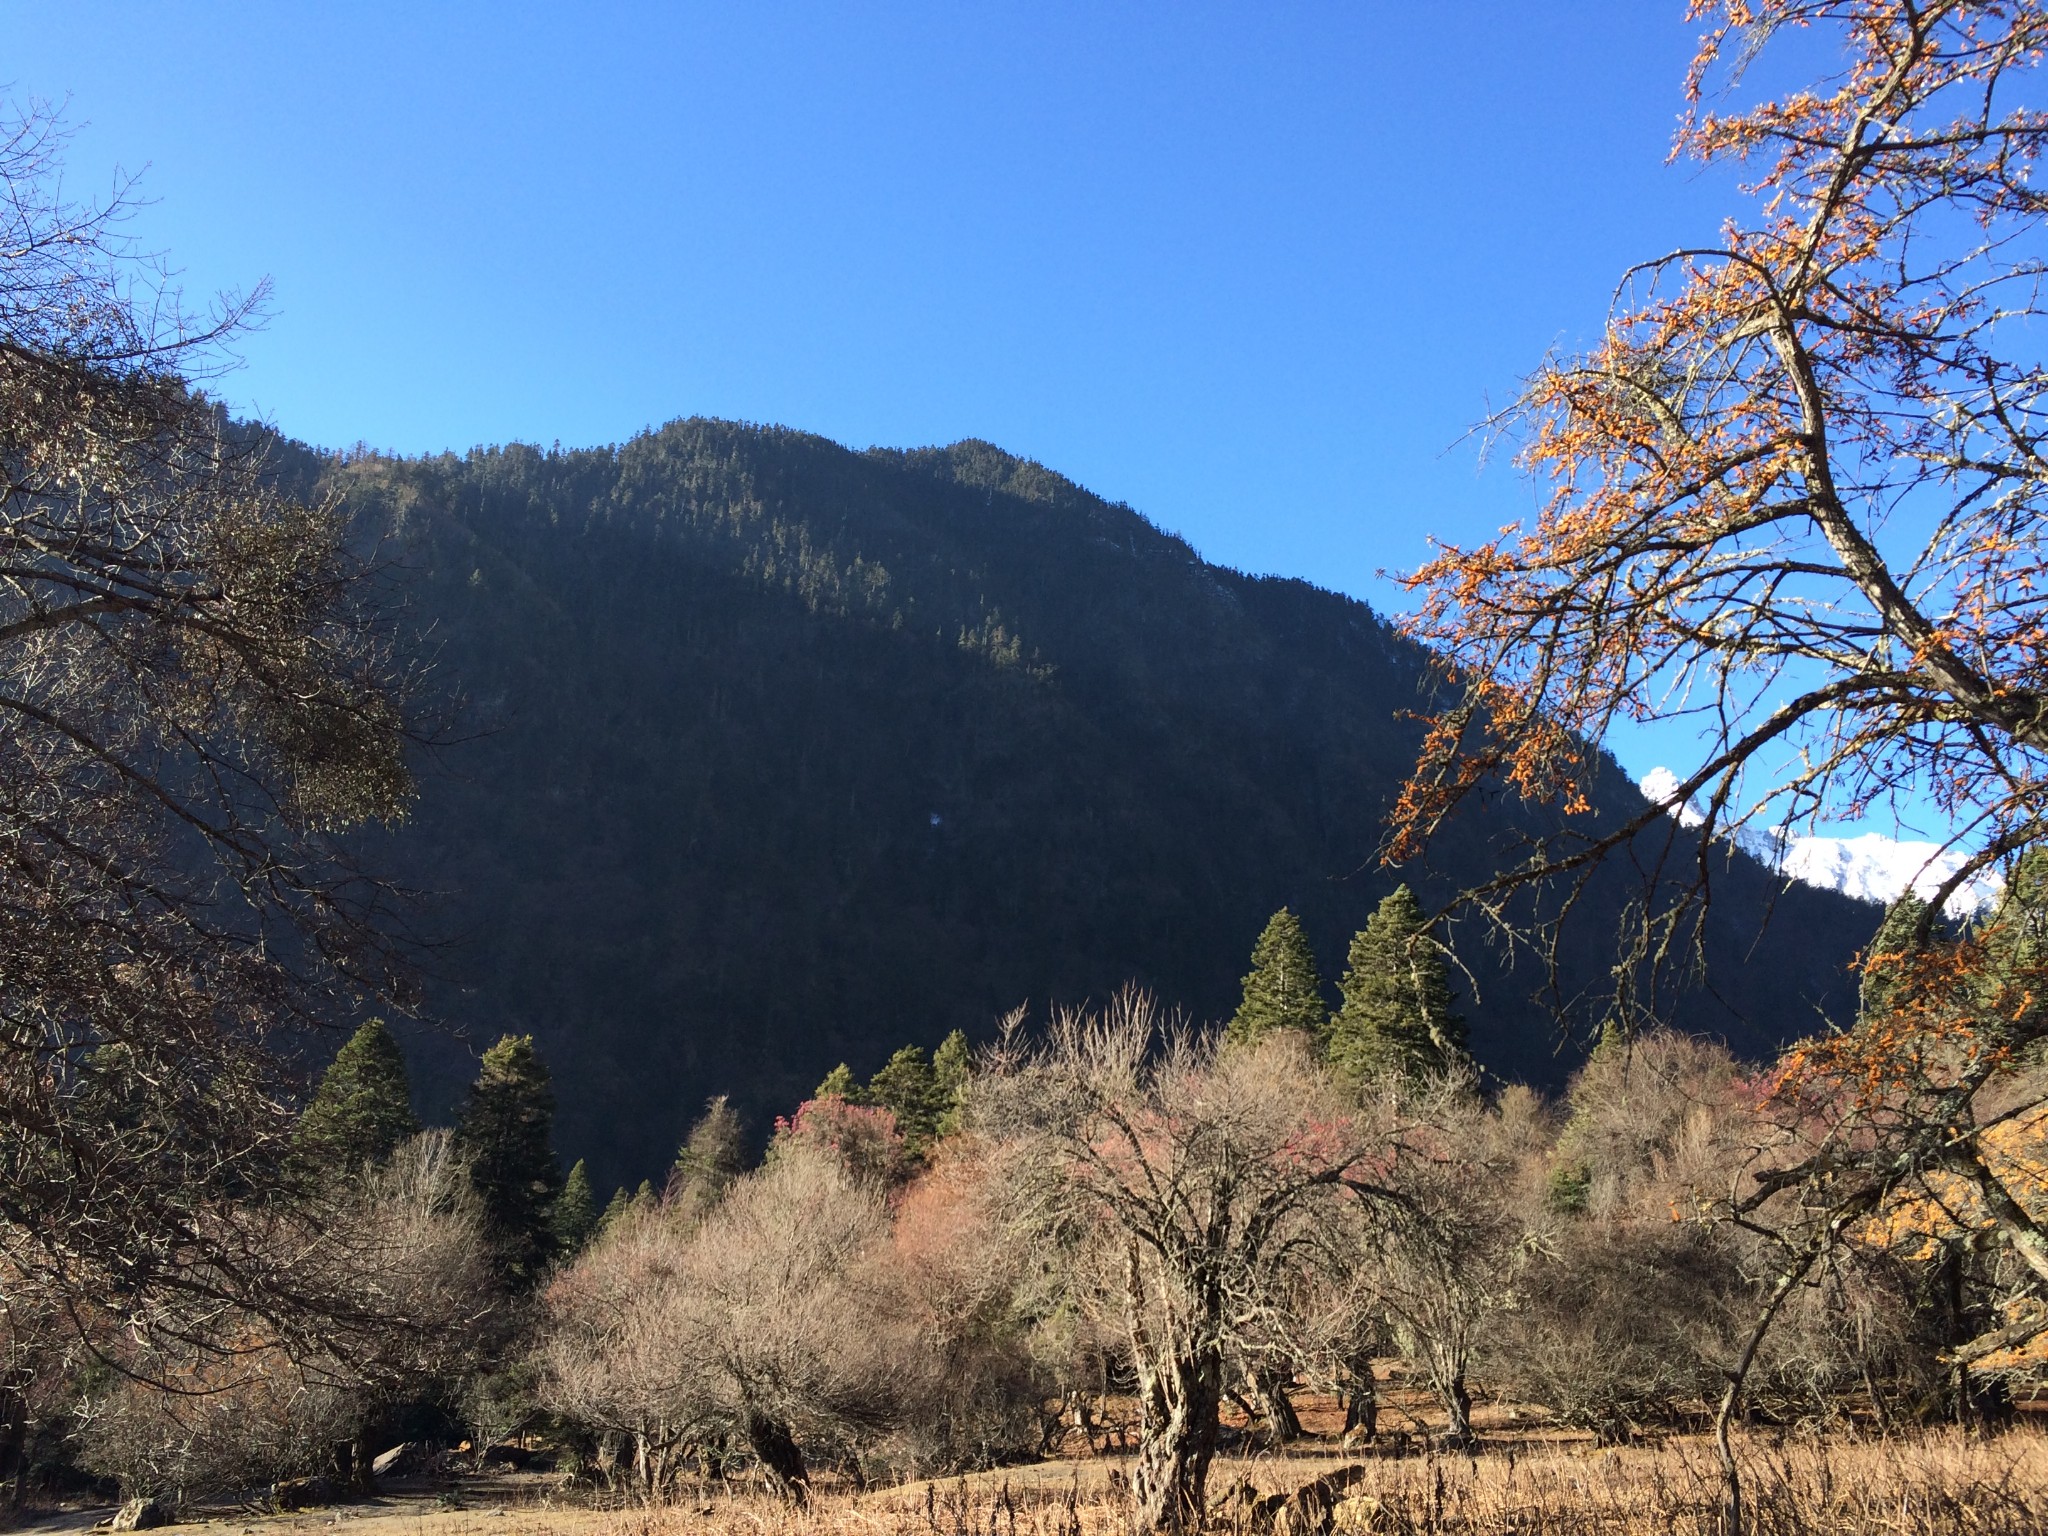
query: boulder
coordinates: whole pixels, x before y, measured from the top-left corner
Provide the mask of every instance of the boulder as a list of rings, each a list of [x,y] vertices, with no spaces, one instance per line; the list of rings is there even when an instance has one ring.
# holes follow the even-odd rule
[[[170,1511],[164,1502],[155,1498],[137,1497],[127,1502],[112,1518],[109,1528],[117,1532],[135,1531],[153,1529],[170,1523]]]
[[[1345,1497],[1345,1489],[1368,1476],[1368,1470],[1363,1464],[1352,1464],[1334,1470],[1303,1485],[1287,1496],[1273,1518],[1273,1536],[1329,1536],[1335,1527],[1335,1514],[1341,1503],[1374,1504],[1373,1513],[1377,1515],[1377,1501]]]

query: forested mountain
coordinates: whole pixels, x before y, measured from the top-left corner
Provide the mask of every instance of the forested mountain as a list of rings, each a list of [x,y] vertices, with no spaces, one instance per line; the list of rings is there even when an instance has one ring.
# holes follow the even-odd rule
[[[1515,810],[1498,806],[1470,818],[1435,849],[1430,871],[1377,868],[1383,811],[1414,755],[1424,658],[1362,604],[1303,583],[1219,569],[1136,513],[980,441],[935,450],[857,452],[793,431],[692,419],[603,451],[545,452],[519,446],[411,462],[364,455],[299,463],[386,529],[441,688],[462,698],[468,737],[428,764],[418,816],[382,853],[437,896],[429,922],[451,942],[432,959],[431,1006],[479,1047],[502,1032],[533,1033],[556,1075],[562,1146],[611,1181],[658,1174],[707,1095],[728,1090],[760,1130],[843,1058],[864,1074],[905,1041],[932,1045],[956,1025],[981,1038],[1008,1007],[1097,999],[1133,979],[1206,1019],[1229,1015],[1254,937],[1282,903],[1297,912],[1330,979],[1349,937],[1400,877],[1435,896],[1493,866]],[[1690,997],[1680,1017],[1751,1052],[1812,1029],[1854,993],[1843,966],[1876,917],[1870,906],[1776,882],[1747,862],[1721,882],[1710,951],[1712,989]],[[1574,1060],[1532,989],[1469,930],[1461,952],[1482,983],[1461,996],[1478,1056],[1499,1074],[1555,1084]],[[1575,985],[1605,974],[1625,884],[1611,881],[1574,929]],[[467,1072],[467,1045],[413,1035],[408,1044],[441,1100]],[[1642,802],[1616,768],[1602,797],[1610,810]]]

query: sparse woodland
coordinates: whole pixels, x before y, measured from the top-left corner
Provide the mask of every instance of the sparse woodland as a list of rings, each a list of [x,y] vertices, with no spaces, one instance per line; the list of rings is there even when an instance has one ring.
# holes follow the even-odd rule
[[[1291,909],[1257,935],[1235,1013],[1210,1025],[1133,986],[1096,1007],[1012,1014],[990,1042],[907,1043],[866,1078],[843,1065],[768,1127],[705,1103],[665,1176],[600,1203],[586,1162],[563,1166],[548,1053],[517,1032],[485,1049],[450,1124],[424,1125],[395,1017],[420,998],[400,937],[410,900],[362,858],[416,803],[423,681],[379,606],[381,565],[340,501],[306,500],[199,386],[246,309],[190,316],[120,239],[119,212],[57,197],[55,128],[31,115],[0,146],[0,1463],[15,1497],[117,1489],[135,1519],[222,1503],[292,1508],[500,1462],[547,1468],[553,1497],[663,1530],[727,1518],[795,1528],[1249,1530],[2038,1530],[2048,1518],[2035,1409],[2048,1369],[2048,882],[2040,768],[2048,737],[2048,573],[2040,549],[2042,371],[2014,336],[2037,307],[2046,202],[2031,181],[2048,120],[2017,97],[2048,45],[2048,7],[1907,0],[1694,0],[1705,31],[1679,151],[1743,164],[1763,202],[1755,225],[1641,268],[1599,348],[1540,370],[1508,424],[1557,493],[1531,529],[1439,557],[1413,577],[1447,690],[1390,830],[1389,859],[1421,858],[1467,797],[1510,790],[1557,808],[1545,836],[1438,912],[1399,883],[1327,973]],[[1805,815],[1928,794],[2003,892],[1970,915],[1909,895],[1871,920],[1855,1015],[1765,1061],[1665,1025],[1642,978],[1693,960],[1734,829],[1776,807]],[[1475,997],[1451,936],[1481,931],[1552,958],[1596,867],[1661,846],[1621,933],[1604,1031],[1561,1094],[1504,1081],[1473,1055]],[[1673,799],[1618,825],[1592,816],[1593,743],[1616,716],[1704,709],[1713,744]],[[1840,44],[1841,73],[1746,105],[1742,69],[1794,30]]]

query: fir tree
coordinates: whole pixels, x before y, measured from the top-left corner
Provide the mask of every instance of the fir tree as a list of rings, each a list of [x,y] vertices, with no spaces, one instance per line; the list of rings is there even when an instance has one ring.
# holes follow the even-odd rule
[[[671,1203],[683,1206],[697,1216],[712,1208],[747,1165],[743,1125],[724,1094],[708,1101],[705,1112],[696,1122],[677,1157],[668,1182],[667,1197]]]
[[[400,1144],[420,1129],[413,1110],[405,1063],[399,1046],[382,1020],[372,1017],[344,1044],[322,1077],[297,1127],[296,1146],[307,1163],[324,1174],[354,1174],[369,1164],[384,1162]]]
[[[934,1070],[923,1049],[913,1045],[900,1048],[867,1083],[866,1102],[892,1112],[906,1152],[912,1158],[922,1157],[935,1139],[943,1109]]]
[[[549,1216],[563,1182],[552,1144],[553,1095],[548,1075],[534,1048],[531,1036],[504,1036],[486,1052],[456,1130],[457,1147],[468,1161],[505,1278],[515,1286],[532,1285],[553,1256],[554,1242]]]
[[[954,1029],[934,1052],[932,1067],[939,1104],[938,1136],[943,1137],[958,1133],[964,1116],[966,1094],[972,1070],[971,1049],[963,1030]]]
[[[1252,970],[1243,980],[1242,1001],[1226,1032],[1233,1043],[1250,1043],[1277,1029],[1295,1029],[1312,1038],[1321,1035],[1327,1016],[1323,985],[1311,950],[1300,925],[1289,909],[1283,907],[1268,921],[1252,952]]]
[[[1909,952],[1916,948],[1918,929],[1927,911],[1927,903],[1909,889],[1889,907],[1865,951],[1859,993],[1859,1020],[1872,1021],[1885,1014],[1905,977]]]
[[[579,1159],[572,1167],[551,1209],[550,1224],[556,1252],[565,1258],[576,1255],[588,1242],[598,1227],[598,1214],[585,1162]]]
[[[1384,900],[1352,942],[1341,987],[1344,1002],[1330,1024],[1328,1058],[1343,1074],[1362,1080],[1391,1072],[1415,1078],[1469,1059],[1464,1023],[1453,1010],[1446,958],[1441,946],[1424,931],[1424,915],[1411,890],[1404,884]]]
[[[623,1186],[618,1186],[598,1220],[596,1230],[601,1233],[610,1227],[627,1212],[632,1208],[632,1198],[628,1190]]]
[[[813,1095],[813,1099],[837,1098],[850,1103],[857,1103],[863,1101],[858,1082],[846,1063],[842,1062],[833,1069],[821,1083]]]

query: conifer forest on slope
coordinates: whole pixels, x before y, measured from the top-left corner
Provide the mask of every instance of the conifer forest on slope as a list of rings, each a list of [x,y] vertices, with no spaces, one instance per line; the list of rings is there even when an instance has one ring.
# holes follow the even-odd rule
[[[1133,979],[1201,1020],[1228,1016],[1260,927],[1283,904],[1299,915],[1326,977],[1381,898],[1406,879],[1429,904],[1498,865],[1524,812],[1498,802],[1460,821],[1420,868],[1377,864],[1388,804],[1416,757],[1425,657],[1363,604],[1304,583],[1220,569],[1134,511],[984,443],[859,453],[797,431],[689,419],[611,449],[549,453],[518,445],[426,460],[290,455],[290,476],[346,495],[381,532],[444,695],[461,700],[452,744],[426,763],[416,819],[379,852],[428,893],[430,1011],[456,1030],[408,1036],[429,1105],[442,1110],[470,1074],[469,1055],[502,1033],[532,1034],[555,1076],[565,1156],[587,1156],[600,1188],[659,1173],[707,1097],[728,1091],[756,1134],[841,1059],[868,1073],[907,1040],[931,1048],[956,1027],[984,1040],[1006,1010],[1099,1000]],[[1706,950],[1714,987],[1680,994],[1676,1018],[1759,1058],[1852,1005],[1851,958],[1876,920],[1868,906],[1777,880],[1740,855],[1721,874]],[[1560,991],[1528,961],[1512,972],[1473,924],[1453,932],[1475,1056],[1501,1077],[1557,1086],[1577,1061],[1612,965],[1616,912],[1637,887],[1619,869],[1597,886],[1571,927]],[[1612,767],[1600,792],[1602,814],[1640,809],[1637,791]]]

